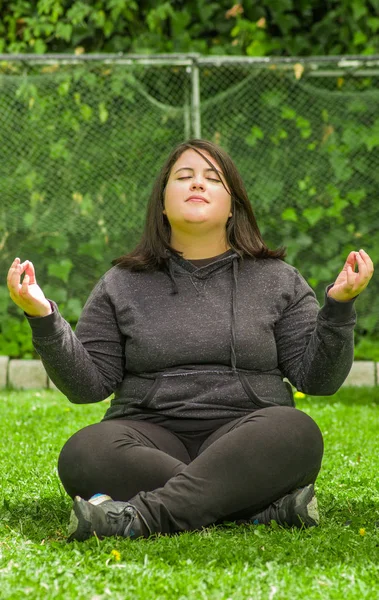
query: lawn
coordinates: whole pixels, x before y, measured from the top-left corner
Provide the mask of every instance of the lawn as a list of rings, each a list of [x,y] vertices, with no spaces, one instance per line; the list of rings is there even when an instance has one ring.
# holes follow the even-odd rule
[[[320,527],[301,531],[261,526],[233,525],[207,528],[200,532],[132,541],[114,537],[101,541],[94,538],[83,543],[66,544],[65,536],[71,502],[60,485],[56,468],[57,456],[65,440],[78,429],[101,419],[106,407],[104,403],[90,406],[72,406],[60,393],[51,391],[0,392],[0,599],[44,599],[56,598],[67,600],[133,599],[208,600],[358,599],[379,597],[379,389],[345,388],[330,398],[304,398],[297,405],[316,420],[324,434],[325,452],[323,467],[316,485],[322,522]]]

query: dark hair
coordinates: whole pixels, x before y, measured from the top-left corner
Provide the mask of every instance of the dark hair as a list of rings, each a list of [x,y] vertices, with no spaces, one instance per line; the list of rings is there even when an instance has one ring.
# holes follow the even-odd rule
[[[166,263],[169,251],[179,253],[170,246],[171,228],[167,217],[163,214],[164,204],[164,193],[172,167],[183,153],[190,148],[198,153],[215,169],[210,160],[200,152],[205,150],[220,165],[231,196],[232,217],[228,220],[226,227],[226,233],[228,245],[241,256],[247,256],[259,258],[275,258],[284,259],[285,253],[285,248],[281,247],[275,250],[270,250],[263,240],[252,209],[244,184],[235,164],[227,153],[221,148],[212,142],[200,139],[193,139],[182,143],[175,147],[169,156],[155,181],[148,205],[144,231],[140,242],[131,252],[112,261],[112,264],[135,271],[157,268],[163,268]]]

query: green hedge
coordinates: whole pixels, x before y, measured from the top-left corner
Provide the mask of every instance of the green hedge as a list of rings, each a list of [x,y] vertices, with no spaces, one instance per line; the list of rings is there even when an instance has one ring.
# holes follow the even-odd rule
[[[248,0],[234,4],[228,0],[213,2],[206,0],[173,1],[151,0],[98,0],[89,2],[84,0],[14,0],[1,3],[0,40],[0,52],[24,53],[71,52],[77,47],[87,52],[161,53],[169,52],[200,52],[204,54],[228,54],[258,56],[278,55],[299,56],[313,55],[374,54],[379,52],[379,0],[330,0],[324,3],[317,0],[266,0],[256,4]]]

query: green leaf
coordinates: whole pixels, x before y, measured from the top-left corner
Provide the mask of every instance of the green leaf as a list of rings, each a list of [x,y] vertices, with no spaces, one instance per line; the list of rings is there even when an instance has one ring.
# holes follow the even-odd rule
[[[67,159],[69,157],[69,153],[66,147],[67,141],[69,140],[65,139],[61,139],[54,143],[52,144],[50,150],[50,157],[55,160],[63,159]]]
[[[361,0],[354,0],[352,3],[352,8],[354,20],[357,21],[362,17],[366,15],[367,15],[367,5],[366,1],[362,2]]]
[[[376,119],[374,123],[370,128],[366,129],[365,133],[363,136],[364,142],[368,150],[370,151],[379,146],[379,119]]]
[[[103,31],[106,38],[110,37],[114,30],[114,25],[112,21],[111,20],[107,20],[104,25]]]
[[[43,203],[45,200],[45,195],[40,193],[41,192],[33,191],[30,197],[30,205],[32,209],[36,207],[39,203]]]
[[[188,10],[183,7],[183,10],[179,12],[175,12],[172,18],[172,27],[174,37],[180,36],[186,33],[187,28],[191,21],[191,16]]]
[[[71,38],[72,32],[72,25],[68,23],[58,22],[57,25],[55,35],[58,39],[60,38],[66,40],[64,41],[69,42]]]
[[[356,190],[352,190],[347,193],[347,199],[351,201],[354,206],[359,206],[360,202],[365,199],[367,195],[366,191],[363,189],[358,189]]]
[[[37,54],[42,54],[46,53],[47,49],[47,46],[43,39],[37,39],[34,44],[33,47],[33,52]]]
[[[283,119],[290,120],[294,120],[296,117],[296,111],[293,109],[287,106],[282,107],[281,116]]]
[[[56,235],[52,234],[45,237],[43,241],[42,247],[46,249],[52,249],[61,252],[66,252],[70,245],[69,241],[68,236],[63,233],[57,233]]]
[[[323,207],[319,206],[317,206],[313,207],[307,208],[303,210],[303,215],[312,227],[313,226],[323,217],[325,212]]]
[[[68,292],[67,288],[55,285],[48,283],[43,286],[43,290],[46,297],[54,301],[58,304],[66,302]]]
[[[80,108],[80,112],[82,116],[82,118],[86,121],[90,121],[91,119],[93,110],[92,109],[89,105],[85,104],[82,104]]]
[[[83,24],[83,22],[88,15],[94,10],[90,5],[85,3],[80,0],[74,2],[67,12],[66,17],[75,25]]]
[[[329,217],[340,217],[342,212],[345,207],[349,205],[349,201],[339,198],[338,200],[335,200],[334,204],[325,211],[326,215]]]
[[[330,154],[330,163],[333,169],[334,174],[338,182],[339,181],[347,181],[353,174],[353,170],[349,164],[349,156],[343,155],[339,150]]]
[[[104,11],[103,10],[99,10],[97,11],[92,13],[91,17],[91,21],[99,28],[103,27],[106,21],[106,15]]]
[[[69,259],[63,259],[58,262],[53,262],[48,265],[48,274],[54,276],[59,279],[66,283],[68,282],[69,275],[72,269],[73,265],[72,261]]]
[[[289,207],[284,210],[281,215],[282,219],[286,221],[291,221],[296,222],[298,221],[298,217],[296,212],[294,208]]]
[[[58,87],[58,94],[61,96],[66,96],[68,93],[70,89],[71,84],[71,80],[69,79],[66,80],[61,82],[59,86]]]
[[[379,30],[379,18],[377,17],[370,17],[367,19],[367,23],[372,32],[375,33]]]
[[[353,42],[355,46],[363,45],[367,43],[367,36],[361,31],[356,31],[353,38]]]
[[[76,322],[79,318],[83,308],[83,306],[79,299],[75,298],[70,298],[65,307],[65,315],[67,320]]]
[[[304,191],[307,189],[309,182],[309,177],[307,177],[303,180],[298,180],[298,187],[300,191]]]
[[[34,223],[35,219],[35,215],[33,213],[29,212],[28,212],[24,214],[23,219],[24,223],[26,226],[27,227],[31,227]]]
[[[174,11],[169,2],[165,2],[162,4],[158,4],[156,8],[150,10],[147,15],[146,21],[150,31],[155,32],[160,32],[162,28],[162,23],[169,17],[175,15]]]
[[[279,108],[284,102],[286,98],[286,95],[284,91],[279,89],[272,90],[266,92],[261,95],[261,103],[271,108]]]
[[[246,137],[246,141],[249,146],[254,147],[256,144],[258,140],[262,140],[264,137],[264,133],[259,127],[255,126],[254,125],[251,129],[251,133]]]
[[[104,254],[104,247],[105,245],[99,236],[87,242],[83,243],[79,245],[78,250],[78,255],[85,255],[93,257],[95,260],[102,261]]]

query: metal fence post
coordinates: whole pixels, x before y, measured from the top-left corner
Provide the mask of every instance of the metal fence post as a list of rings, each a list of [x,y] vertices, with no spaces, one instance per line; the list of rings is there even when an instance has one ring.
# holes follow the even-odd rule
[[[201,125],[200,102],[200,88],[199,67],[194,59],[190,68],[191,70],[192,96],[191,101],[192,122],[192,126],[193,134],[195,138],[201,138]]]
[[[187,75],[185,80],[184,99],[184,135],[186,141],[191,137],[191,127],[192,123],[191,114],[191,91],[192,85],[191,70],[191,66],[186,66],[186,73]]]

